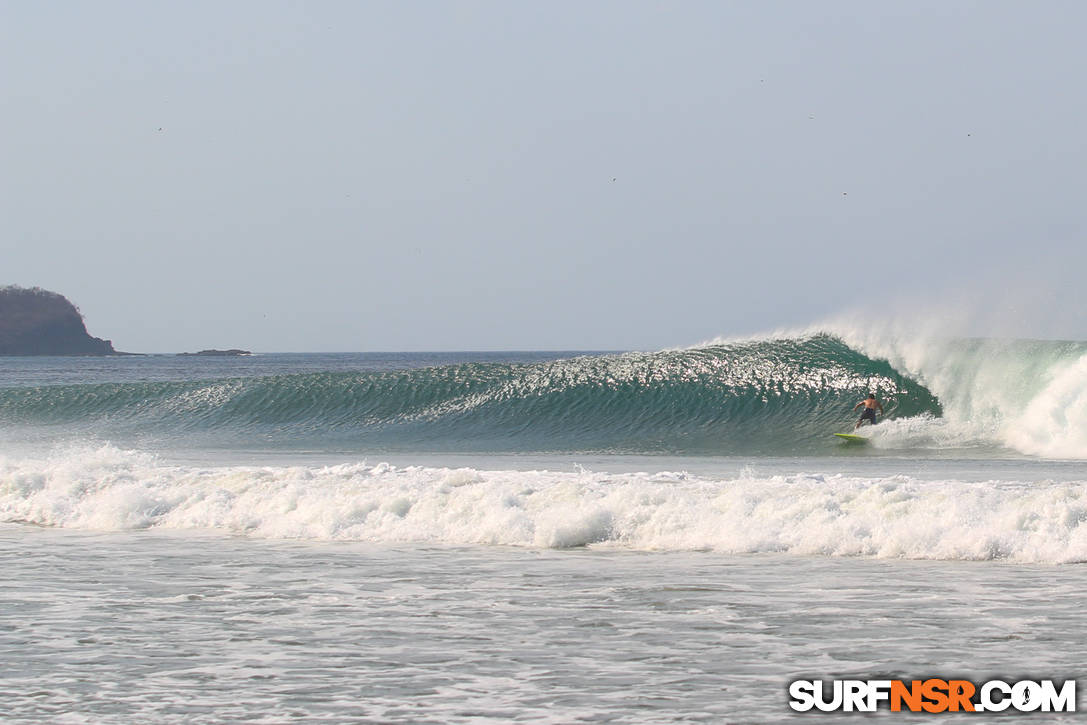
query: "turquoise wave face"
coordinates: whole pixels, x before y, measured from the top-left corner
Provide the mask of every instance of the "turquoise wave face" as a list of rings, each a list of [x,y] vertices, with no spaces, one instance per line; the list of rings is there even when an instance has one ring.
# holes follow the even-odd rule
[[[232,443],[341,447],[372,449],[454,450],[480,452],[545,451],[705,454],[752,452],[789,454],[825,448],[828,434],[849,428],[855,418],[851,407],[871,391],[881,398],[889,418],[941,414],[940,404],[926,388],[896,372],[887,362],[870,359],[828,335],[807,338],[747,342],[684,350],[582,357],[531,364],[472,363],[379,373],[319,373],[206,381],[78,385],[0,389],[0,422],[10,425],[59,427],[103,435],[150,435],[160,438],[210,435]]]

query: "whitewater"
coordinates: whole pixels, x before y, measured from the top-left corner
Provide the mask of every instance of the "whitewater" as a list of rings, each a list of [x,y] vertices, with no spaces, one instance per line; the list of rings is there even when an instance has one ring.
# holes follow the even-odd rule
[[[887,327],[843,324],[655,352],[268,354],[239,357],[0,358],[0,652],[10,667],[0,678],[7,722],[113,722],[281,721],[372,722],[782,722],[801,717],[788,709],[784,692],[791,679],[845,677],[1075,678],[1083,667],[1073,646],[1087,631],[1081,599],[1087,572],[1087,343],[908,335]],[[864,447],[840,445],[832,433],[852,430],[854,405],[871,391],[888,413]],[[1038,722],[1069,722],[1075,715],[1037,713]]]
[[[488,545],[553,548],[590,547],[652,551],[689,551],[972,560],[1004,559],[1033,563],[1087,562],[1087,489],[1082,481],[995,481],[929,480],[907,475],[879,476],[834,473],[759,474],[749,469],[733,478],[667,471],[619,473],[590,471],[501,470],[353,463],[328,466],[241,466],[201,467],[163,465],[143,454],[108,447],[70,451],[53,459],[0,461],[0,478],[5,484],[0,506],[4,520],[54,527],[114,531],[149,529],[215,531],[258,538],[454,545]]]

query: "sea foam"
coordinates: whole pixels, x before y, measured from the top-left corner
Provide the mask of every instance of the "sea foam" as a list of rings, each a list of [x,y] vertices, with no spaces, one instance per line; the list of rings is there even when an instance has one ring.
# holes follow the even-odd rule
[[[913,425],[914,438],[904,434],[905,428],[886,434],[887,442],[894,440],[905,448],[918,442],[933,441],[944,447],[967,447],[980,444],[997,444],[1024,454],[1051,459],[1087,459],[1087,344],[1081,342],[945,337],[930,331],[919,331],[893,325],[849,325],[838,322],[827,327],[852,348],[875,359],[888,361],[895,370],[924,386],[940,400],[943,418],[935,425],[930,425],[931,416],[922,415]]]
[[[632,473],[490,470],[353,463],[330,466],[195,467],[164,465],[148,455],[107,446],[42,458],[0,459],[0,520],[58,527],[104,530],[161,529],[202,529],[252,537],[452,545],[492,545],[550,548],[589,546],[661,551],[702,550],[732,553],[785,553],[797,555],[1067,563],[1087,560],[1087,486],[1084,482],[931,481],[905,476],[875,478],[814,473],[762,477],[752,472],[721,479],[678,472]]]

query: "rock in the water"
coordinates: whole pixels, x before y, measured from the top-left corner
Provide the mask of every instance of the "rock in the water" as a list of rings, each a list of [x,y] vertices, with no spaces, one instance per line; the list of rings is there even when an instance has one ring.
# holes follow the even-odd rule
[[[216,349],[208,349],[193,353],[179,353],[179,355],[186,356],[237,356],[252,355],[251,351],[239,349],[220,350]]]

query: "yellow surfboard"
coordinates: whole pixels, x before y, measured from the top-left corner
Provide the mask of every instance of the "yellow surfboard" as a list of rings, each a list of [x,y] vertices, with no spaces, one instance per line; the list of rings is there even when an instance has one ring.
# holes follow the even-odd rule
[[[838,433],[833,434],[848,443],[860,444],[869,443],[869,437],[854,434]]]

